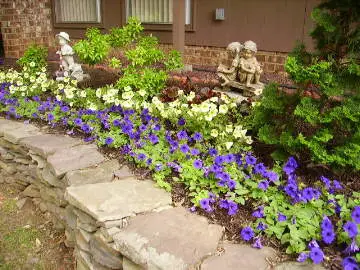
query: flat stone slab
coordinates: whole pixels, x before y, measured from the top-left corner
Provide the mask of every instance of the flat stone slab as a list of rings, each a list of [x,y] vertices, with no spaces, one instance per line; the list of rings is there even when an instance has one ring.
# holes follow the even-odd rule
[[[279,264],[274,267],[274,270],[325,270],[325,268],[323,266],[310,263],[289,262],[284,262],[284,263]]]
[[[9,128],[10,129],[7,129],[3,130],[3,134],[4,138],[5,139],[10,142],[16,144],[18,144],[20,140],[24,138],[29,137],[36,135],[40,135],[41,134],[40,129],[32,125],[17,123],[21,125],[20,126],[16,128],[11,128],[11,124]]]
[[[101,163],[93,168],[90,168],[79,170],[68,172],[65,176],[65,181],[67,182],[67,186],[74,186],[88,184],[101,183],[106,182],[110,182],[114,180],[114,172],[118,170],[120,166],[118,160],[112,160]]]
[[[62,177],[66,172],[87,168],[99,164],[105,160],[104,156],[97,151],[97,147],[94,145],[79,145],[74,147],[66,149],[60,149],[53,154],[48,157],[47,160],[50,165],[51,170],[52,170],[56,177]]]
[[[101,183],[84,185],[80,186],[68,187],[66,191],[65,196],[69,203],[90,215],[99,222],[118,220],[141,213],[147,212],[155,210],[160,210],[164,208],[170,207],[172,202],[170,194],[163,190],[155,187],[153,181],[124,180],[107,183]]]
[[[49,134],[43,134],[45,135],[40,135],[26,138],[21,140],[21,144],[28,148],[34,152],[44,157],[48,157],[51,154],[55,153],[58,149],[70,148],[77,145],[80,145],[83,141],[66,136],[61,136]]]
[[[139,215],[131,219],[128,226],[113,236],[115,247],[125,256],[135,263],[147,269],[162,269],[166,270],[171,269],[176,270],[195,269],[200,263],[203,258],[214,253],[223,234],[223,228],[218,225],[209,224],[206,218],[191,213],[184,208],[180,207],[162,211],[158,213],[152,213],[144,215]],[[222,267],[217,269],[223,269]]]
[[[276,253],[274,249],[267,247],[260,249],[256,249],[246,245],[232,244],[223,244],[222,246],[224,249],[223,253],[219,256],[213,256],[206,259],[201,266],[201,270],[236,270],[240,269],[255,270],[265,270],[270,268],[270,266],[266,260],[268,258],[276,258]]]
[[[4,136],[4,132],[10,130],[17,129],[22,127],[25,125],[22,123],[13,121],[0,118],[0,136]]]

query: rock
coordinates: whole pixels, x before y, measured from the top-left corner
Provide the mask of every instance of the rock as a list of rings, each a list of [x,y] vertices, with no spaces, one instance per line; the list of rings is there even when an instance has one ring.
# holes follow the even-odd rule
[[[63,181],[56,177],[51,171],[48,166],[45,166],[40,172],[41,179],[43,179],[48,185],[60,188],[65,189],[66,185]]]
[[[8,131],[16,129],[19,129],[25,126],[23,124],[19,122],[12,121],[10,120],[0,119],[0,137],[4,136],[4,134],[7,130]]]
[[[17,201],[16,204],[19,210],[23,209],[24,208],[33,208],[33,203],[31,199],[27,197],[28,198],[24,198]]]
[[[43,184],[40,188],[40,195],[43,200],[47,202],[50,202],[55,205],[60,207],[64,207],[67,205],[67,201],[64,198],[64,193],[62,189],[56,188],[55,187],[51,188],[47,187],[44,185]]]
[[[194,268],[207,256],[214,253],[223,234],[223,228],[218,225],[209,224],[206,218],[191,213],[184,208],[180,207],[162,211],[157,213],[152,213],[144,215],[139,215],[131,219],[129,225],[118,233],[113,236],[114,242],[118,251],[135,263],[147,269],[176,269],[178,270]]]
[[[104,161],[105,159],[97,150],[96,145],[80,145],[67,149],[60,149],[53,154],[48,157],[47,160],[50,165],[50,167],[55,176],[59,178],[63,176],[66,172],[87,168],[96,165]]]
[[[17,163],[20,163],[26,165],[28,165],[32,163],[32,160],[27,158],[15,158],[15,160],[13,160]]]
[[[208,258],[202,263],[201,268],[203,270],[219,270],[217,269],[230,270],[244,269],[251,270],[265,270],[270,268],[270,265],[267,263],[266,258],[273,258],[276,256],[276,252],[271,248],[265,247],[261,249],[256,249],[246,245],[234,244],[223,244],[224,252],[219,256],[213,256]]]
[[[37,136],[29,137],[21,140],[21,144],[28,148],[35,153],[36,153],[45,158],[54,153],[58,150],[63,150],[67,148],[70,148],[74,146],[82,144],[82,141],[77,139],[62,135],[43,134]]]
[[[23,195],[29,197],[35,198],[39,198],[40,196],[40,192],[38,188],[37,187],[33,185],[29,185],[23,192]]]
[[[82,211],[77,208],[73,208],[74,213],[75,213],[80,221],[84,223],[90,224],[96,226],[98,225],[95,223],[97,223],[95,219],[86,213]]]
[[[78,229],[76,233],[75,232],[76,245],[78,249],[88,252],[90,252],[90,247],[89,242],[84,239],[82,235],[79,231]]]
[[[91,261],[91,256],[87,253],[83,251],[79,250],[76,250],[75,252],[75,256],[77,260],[77,270],[96,270],[93,265]]]
[[[14,154],[18,153],[25,156],[29,153],[28,152],[26,148],[25,150],[23,146],[14,144],[2,138],[0,138],[0,144],[1,146],[6,148],[10,151],[12,155],[16,155]],[[0,132],[1,134],[1,130]]]
[[[170,206],[172,202],[170,194],[163,190],[155,187],[152,181],[123,180],[109,183],[90,184],[81,186],[68,187],[66,191],[65,196],[69,203],[87,213],[100,222],[106,221],[117,220],[140,213],[147,212]]]
[[[67,226],[71,228],[73,230],[75,230],[77,225],[77,216],[74,212],[73,207],[69,205],[67,205],[65,209],[65,219]]]
[[[86,231],[92,233],[90,232],[94,232],[97,231],[98,227],[91,224],[81,222],[78,218],[77,223],[77,227],[78,229],[82,229]]]
[[[32,160],[36,162],[37,163],[37,167],[40,169],[44,168],[46,163],[46,160],[40,156],[32,153],[29,153],[30,157],[31,155]]]
[[[46,213],[47,209],[46,203],[41,202],[39,205],[40,211],[44,213],[45,211]]]
[[[66,238],[65,242],[64,242],[67,247],[71,247],[71,248],[75,247],[76,243],[75,231],[74,233],[74,231],[70,231],[66,229],[65,230],[65,234]]]
[[[128,166],[124,165],[126,166],[122,166],[118,171],[117,169],[114,173],[115,180],[120,180],[131,179],[135,179],[135,178],[133,174],[128,167]]]
[[[28,137],[30,137],[36,135],[40,135],[41,133],[39,129],[39,128],[36,127],[31,125],[24,125],[22,123],[20,127],[15,129],[5,130],[3,131],[4,137],[4,139],[12,143],[17,144],[19,143],[21,139]]]
[[[16,166],[16,164],[12,163],[6,163],[2,161],[0,161],[0,167],[7,173],[11,175],[15,173],[17,171]]]
[[[116,227],[109,228],[109,229],[102,227],[100,227],[100,232],[105,240],[106,240],[107,243],[109,243],[113,242],[113,235],[114,235],[119,232],[120,232],[120,228]]]
[[[112,269],[122,269],[122,257],[120,253],[112,248],[109,244],[105,243],[101,237],[97,232],[92,238],[90,241],[90,250],[94,260],[101,264],[102,265],[108,267]]]
[[[119,168],[119,164],[117,160],[111,160],[102,163],[97,166],[93,168],[90,168],[79,170],[68,172],[65,176],[65,180],[68,186],[75,186],[80,185],[97,183],[106,182],[111,182],[114,177],[114,172]]]
[[[307,263],[289,262],[286,262],[279,264],[274,267],[274,270],[325,270],[325,268],[320,265],[313,264]]]
[[[134,263],[125,257],[123,257],[123,270],[143,270],[146,269]]]

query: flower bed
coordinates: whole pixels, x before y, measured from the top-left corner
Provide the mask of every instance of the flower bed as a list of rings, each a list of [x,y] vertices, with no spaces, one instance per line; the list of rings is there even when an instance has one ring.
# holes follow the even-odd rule
[[[157,184],[169,191],[178,184],[184,185],[192,204],[191,210],[210,213],[217,209],[233,217],[239,214],[239,209],[251,209],[251,218],[243,222],[240,234],[244,241],[252,242],[255,248],[260,248],[263,240],[272,237],[278,238],[289,254],[299,253],[298,261],[311,260],[315,263],[337,264],[326,257],[327,253],[333,255],[336,250],[343,252],[343,264],[345,269],[358,269],[355,261],[360,259],[358,252],[359,238],[358,229],[360,221],[360,192],[355,192],[350,196],[344,194],[342,185],[336,180],[322,177],[312,185],[306,185],[296,174],[299,165],[294,158],[290,158],[284,166],[276,165],[270,170],[250,152],[252,139],[242,125],[243,117],[237,114],[235,103],[225,96],[211,98],[200,104],[192,103],[195,93],[185,94],[180,91],[178,100],[163,104],[156,96],[149,102],[144,99],[141,91],[134,91],[127,86],[121,94],[118,89],[109,87],[81,90],[70,80],[60,83],[47,79],[44,70],[33,75],[27,70],[16,72],[11,70],[0,73],[0,94],[1,110],[6,117],[20,119],[37,119],[53,127],[59,126],[70,133],[83,132],[85,141],[96,141],[99,145],[115,148],[139,166],[150,169]]]

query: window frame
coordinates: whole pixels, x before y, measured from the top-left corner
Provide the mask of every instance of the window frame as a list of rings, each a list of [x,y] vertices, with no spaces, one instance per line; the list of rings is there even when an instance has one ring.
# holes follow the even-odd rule
[[[169,24],[149,23],[141,23],[145,30],[154,31],[164,31],[171,32],[173,24]],[[186,24],[185,27],[185,31],[188,32],[194,32],[196,28],[195,27],[195,20],[196,8],[195,1],[197,0],[191,0],[190,3],[190,24]],[[122,0],[122,22],[124,26],[127,22],[127,11],[126,0]]]
[[[52,6],[52,10],[53,28],[63,28],[80,29],[84,29],[92,27],[100,28],[104,28],[104,7],[103,0],[96,0],[99,1],[99,7],[100,21],[98,22],[57,22],[56,11],[56,1],[59,1],[57,0],[52,0],[51,2]]]

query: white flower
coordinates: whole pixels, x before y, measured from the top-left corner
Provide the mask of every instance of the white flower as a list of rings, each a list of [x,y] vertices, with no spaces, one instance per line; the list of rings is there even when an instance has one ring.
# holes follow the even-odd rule
[[[225,142],[225,146],[228,151],[231,147],[232,147],[233,143],[234,142]]]
[[[62,96],[60,95],[56,95],[56,99],[59,101],[63,100],[62,99]]]
[[[223,104],[219,106],[219,113],[224,114],[226,114],[228,112],[228,108],[227,105]]]
[[[146,91],[144,89],[140,89],[138,92],[140,96],[144,97],[146,95]]]
[[[127,92],[132,90],[131,86],[128,86],[124,87],[124,90]]]
[[[233,126],[231,123],[230,125],[226,125],[226,132],[231,133],[233,132]]]
[[[213,137],[217,137],[219,133],[218,134],[218,130],[214,129],[212,129],[211,132],[210,136],[211,135]]]
[[[191,91],[187,97],[186,98],[187,101],[190,101],[194,99],[195,97],[195,92]]]
[[[35,62],[31,61],[33,62],[30,62],[30,67],[35,67],[36,63],[35,65]]]
[[[236,138],[244,138],[246,134],[247,130],[246,129],[242,129],[242,126],[240,125],[238,126],[236,126],[234,130],[233,135]]]
[[[96,96],[97,98],[101,98],[102,94],[102,89],[100,88],[99,87],[96,91]]]
[[[80,90],[79,96],[83,98],[84,98],[88,95],[86,95],[86,91],[84,90],[83,90],[81,92]]]
[[[24,78],[29,78],[29,74],[27,72],[25,73],[24,74]]]
[[[184,95],[184,91],[182,90],[178,90],[178,96],[180,96]]]
[[[127,100],[131,99],[134,95],[135,94],[131,91],[127,91],[127,92],[122,93],[122,98],[126,100]]]

